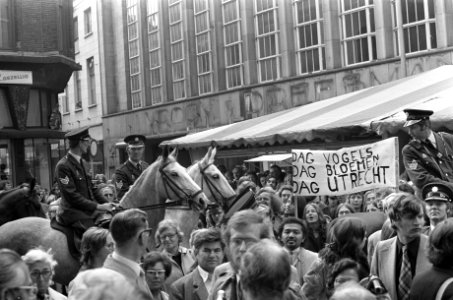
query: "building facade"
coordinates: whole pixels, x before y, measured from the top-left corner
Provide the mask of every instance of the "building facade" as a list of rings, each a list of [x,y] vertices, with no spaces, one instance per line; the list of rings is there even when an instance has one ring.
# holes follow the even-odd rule
[[[52,185],[55,165],[64,154],[63,132],[61,126],[61,116],[58,105],[58,93],[63,91],[72,72],[80,68],[73,59],[74,55],[71,18],[73,9],[71,0],[0,0],[0,161],[6,177],[15,186],[33,177],[46,189]]]
[[[453,3],[448,0],[360,0],[137,0],[101,2],[103,17],[100,22],[105,30],[102,35],[106,70],[104,83],[106,95],[103,105],[103,136],[105,171],[110,176],[123,158],[118,148],[123,137],[131,132],[147,136],[147,161],[155,160],[159,142],[164,140],[318,101],[422,72],[453,62]],[[229,167],[267,149],[221,149],[217,157]],[[200,153],[192,152],[192,159],[200,156],[206,150],[201,148]]]

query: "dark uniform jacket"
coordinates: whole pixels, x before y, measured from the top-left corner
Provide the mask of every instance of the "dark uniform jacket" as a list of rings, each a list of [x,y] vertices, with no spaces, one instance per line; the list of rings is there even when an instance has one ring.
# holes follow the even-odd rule
[[[149,165],[148,163],[141,161],[140,162],[141,169],[140,169],[133,165],[129,159],[115,171],[115,182],[117,193],[119,202],[135,181],[141,174]]]
[[[423,186],[432,182],[442,182],[453,188],[453,135],[445,133],[437,133],[433,132],[436,142],[437,149],[434,148],[423,143],[418,140],[412,140],[406,145],[404,147],[402,151],[404,165],[410,179],[417,188],[419,193]]]
[[[104,198],[100,192],[94,189],[91,181],[91,177],[87,174],[86,170],[71,154],[67,154],[57,163],[56,170],[56,175],[61,193],[60,207],[58,213],[58,219],[66,225],[70,225],[77,221],[89,220],[93,220],[93,214],[98,203],[102,204],[108,202],[108,200]]]

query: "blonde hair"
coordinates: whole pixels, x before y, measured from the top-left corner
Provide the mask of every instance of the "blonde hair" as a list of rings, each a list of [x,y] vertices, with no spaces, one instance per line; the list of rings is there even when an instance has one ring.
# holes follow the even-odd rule
[[[46,251],[43,248],[39,247],[30,250],[23,256],[22,257],[23,261],[29,266],[36,263],[37,262],[44,262],[49,264],[52,270],[53,271],[58,262],[54,259],[51,248]]]

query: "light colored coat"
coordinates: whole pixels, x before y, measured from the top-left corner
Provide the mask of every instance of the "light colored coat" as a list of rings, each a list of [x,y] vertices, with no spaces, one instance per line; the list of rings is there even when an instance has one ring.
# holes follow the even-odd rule
[[[172,284],[170,290],[171,298],[175,300],[207,300],[209,293],[201,276],[197,267],[194,271],[177,280],[177,281]]]
[[[297,256],[294,259],[292,265],[293,266],[297,269],[297,271],[299,278],[299,283],[303,285],[303,278],[305,274],[309,271],[311,266],[318,258],[318,254],[314,252],[305,249],[301,247],[299,251]]]
[[[395,276],[396,257],[397,245],[397,236],[388,240],[380,241],[377,245],[374,253],[370,270],[370,274],[378,276],[389,293],[391,299],[398,299],[397,292],[397,280]],[[417,256],[416,267],[416,274],[429,270],[432,266],[427,257],[428,251],[428,237],[422,234],[420,236],[420,242]]]

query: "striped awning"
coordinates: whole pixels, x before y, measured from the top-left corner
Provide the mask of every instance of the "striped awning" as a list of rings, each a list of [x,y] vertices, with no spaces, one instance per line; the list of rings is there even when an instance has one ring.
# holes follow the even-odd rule
[[[339,135],[355,135],[375,133],[380,135],[387,133],[392,134],[402,128],[406,117],[402,110],[406,108],[431,109],[435,112],[431,118],[434,129],[441,127],[453,129],[453,65],[440,67],[436,69],[388,83],[286,110],[239,122],[196,133],[175,139],[162,142],[161,146],[167,145],[190,149],[209,146],[213,142],[223,147],[236,147],[273,145],[277,143],[299,143],[317,138],[324,140],[332,140]]]

